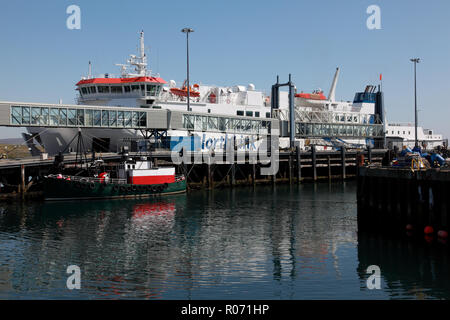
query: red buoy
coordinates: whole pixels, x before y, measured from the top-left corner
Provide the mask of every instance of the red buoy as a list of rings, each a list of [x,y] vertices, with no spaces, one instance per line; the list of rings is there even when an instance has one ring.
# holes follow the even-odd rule
[[[427,234],[432,234],[434,232],[433,227],[429,226],[426,226],[424,230],[424,233]]]
[[[448,232],[444,230],[439,230],[437,234],[438,236],[439,237],[444,239],[448,238]]]

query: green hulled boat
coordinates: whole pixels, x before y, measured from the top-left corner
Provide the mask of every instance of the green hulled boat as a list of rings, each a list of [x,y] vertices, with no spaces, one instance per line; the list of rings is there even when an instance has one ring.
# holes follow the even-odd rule
[[[164,195],[182,193],[186,191],[186,180],[181,176],[177,176],[174,182],[158,184],[133,184],[127,183],[118,179],[111,179],[107,182],[98,178],[94,178],[73,176],[49,175],[44,178],[44,196],[46,200],[92,199],[119,198],[150,197],[160,195]]]
[[[152,163],[148,161],[125,161],[111,172],[104,172],[90,176],[67,175],[57,174],[45,176],[43,181],[44,189],[44,196],[46,200],[94,199],[118,198],[149,197],[154,196],[181,193],[186,191],[186,181],[183,175],[175,175],[175,167],[153,167]]]
[[[44,178],[44,194],[45,200],[59,200],[82,199],[126,198],[147,197],[170,194],[181,193],[186,191],[186,180],[182,177],[178,177],[173,183],[153,184],[140,184],[140,185],[118,182],[113,180],[107,183],[102,182],[98,179],[94,178],[67,176],[58,177],[58,175],[51,175]]]

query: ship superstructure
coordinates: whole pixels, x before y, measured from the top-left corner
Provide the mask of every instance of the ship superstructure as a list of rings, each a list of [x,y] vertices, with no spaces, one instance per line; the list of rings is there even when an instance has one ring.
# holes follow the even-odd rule
[[[280,123],[280,147],[288,147],[289,143],[284,124],[289,118],[288,97],[287,92],[279,92],[279,109],[271,110],[271,98],[262,91],[257,90],[253,84],[228,86],[215,86],[196,83],[189,88],[190,110],[187,110],[188,91],[184,82],[179,87],[174,80],[165,81],[159,74],[153,74],[148,68],[148,60],[145,53],[144,33],[140,32],[138,55],[131,55],[126,64],[118,64],[121,74],[118,78],[108,73],[93,77],[89,64],[89,74],[76,84],[78,106],[89,106],[89,109],[76,111],[77,120],[89,123],[91,127],[83,130],[86,145],[97,151],[118,151],[124,140],[131,139],[138,139],[143,136],[142,130],[131,129],[127,124],[137,120],[132,118],[140,112],[127,111],[127,108],[137,108],[143,111],[150,110],[185,111],[182,117],[182,130],[169,130],[164,134],[175,141],[181,137],[192,136],[201,140],[202,151],[222,144],[213,143],[231,138],[249,142],[240,145],[244,148],[257,148],[259,144],[254,142],[269,132],[267,119],[278,119]],[[352,103],[337,101],[335,95],[339,74],[337,69],[327,98],[320,89],[311,93],[300,92],[295,94],[296,139],[302,148],[306,148],[310,145],[336,147],[344,145],[348,147],[362,147],[373,142],[374,137],[381,137],[384,133],[382,112],[377,109],[375,86],[368,86],[364,92],[357,93]],[[65,148],[76,134],[77,129],[74,124],[74,128],[59,128],[29,127],[28,130],[51,155],[61,151],[74,149],[75,146]],[[62,117],[72,110],[54,110],[58,114],[50,115],[50,119]],[[109,129],[116,126],[124,129]],[[98,106],[98,110],[89,111]]]

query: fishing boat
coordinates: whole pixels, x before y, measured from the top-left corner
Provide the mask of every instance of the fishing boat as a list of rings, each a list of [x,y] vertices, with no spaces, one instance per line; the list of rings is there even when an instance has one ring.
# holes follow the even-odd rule
[[[105,171],[91,176],[51,174],[44,177],[44,194],[45,200],[97,199],[112,198],[140,198],[172,194],[182,193],[186,191],[186,181],[184,175],[175,175],[175,167],[154,167],[150,161],[146,161],[128,160],[118,165],[115,171]]]

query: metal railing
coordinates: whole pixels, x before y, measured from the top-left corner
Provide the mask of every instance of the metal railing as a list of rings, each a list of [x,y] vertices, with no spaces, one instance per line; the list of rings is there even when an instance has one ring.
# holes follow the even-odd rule
[[[117,184],[127,184],[127,179],[109,178],[88,177],[81,176],[63,175],[59,175],[51,174],[47,176],[48,178],[59,179],[70,181],[83,182],[89,183],[90,182],[104,183]]]

